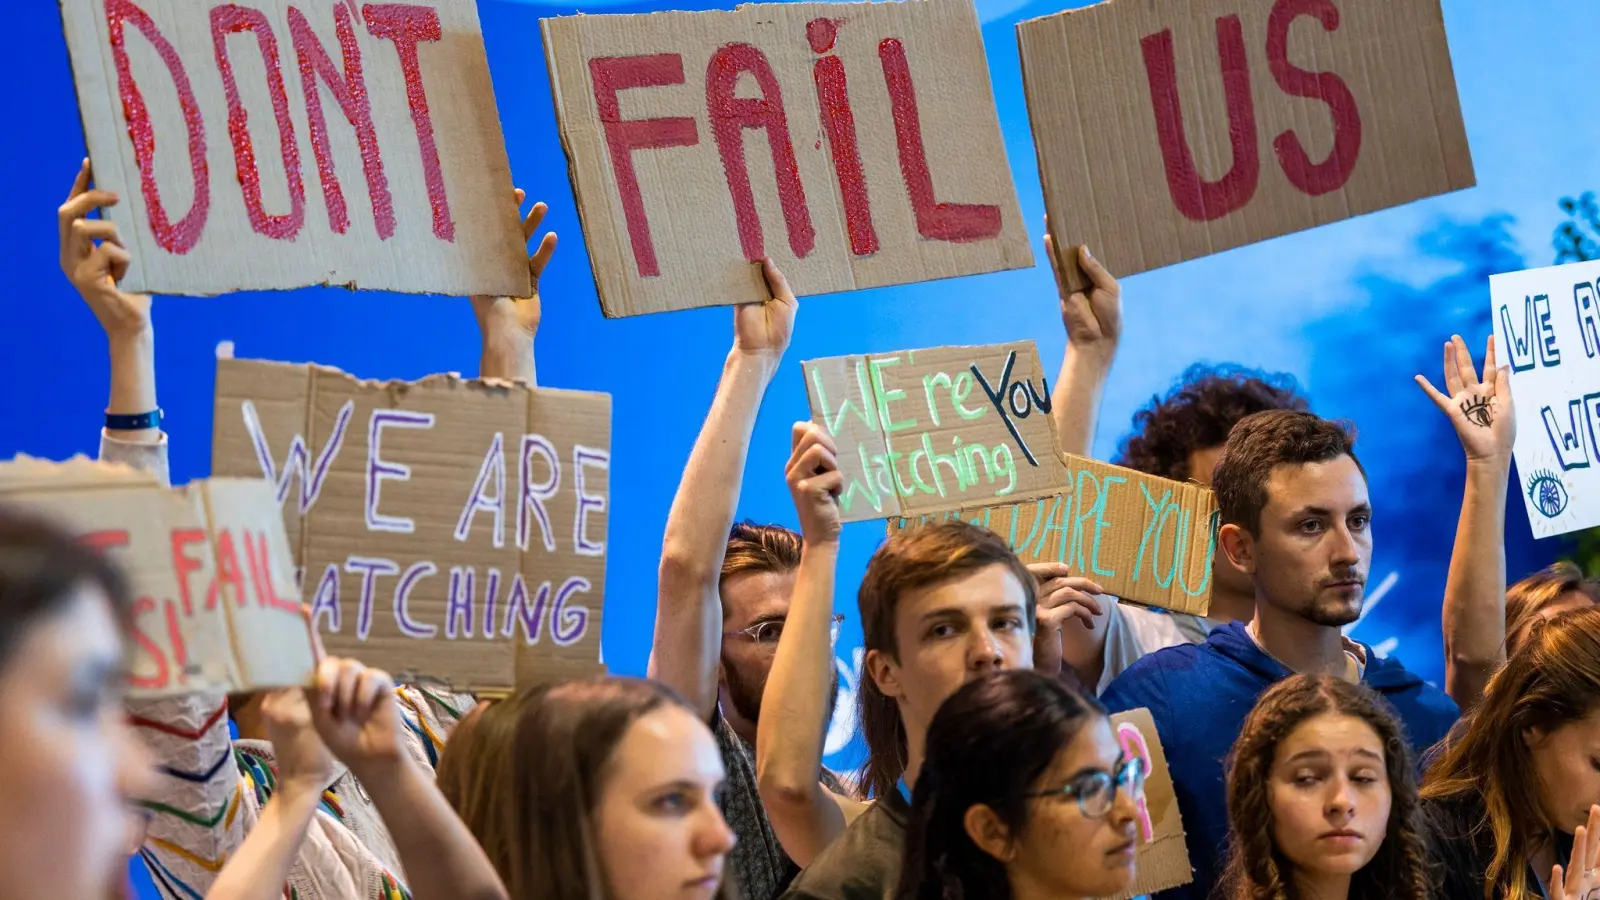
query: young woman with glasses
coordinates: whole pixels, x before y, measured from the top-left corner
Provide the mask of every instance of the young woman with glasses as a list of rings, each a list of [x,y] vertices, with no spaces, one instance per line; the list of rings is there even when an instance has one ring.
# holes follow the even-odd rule
[[[1140,760],[1126,757],[1101,706],[1039,673],[1014,669],[969,682],[942,704],[928,728],[926,758],[916,783],[898,894],[899,900],[987,900],[1057,899],[1116,896],[1131,884],[1135,871],[1137,802],[1142,794],[1145,774]]]

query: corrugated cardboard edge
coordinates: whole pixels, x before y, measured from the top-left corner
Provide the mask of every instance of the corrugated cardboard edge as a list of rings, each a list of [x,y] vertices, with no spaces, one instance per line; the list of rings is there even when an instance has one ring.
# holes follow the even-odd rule
[[[124,464],[98,461],[78,454],[63,462],[57,462],[24,454],[19,454],[9,460],[0,461],[0,494],[19,491],[58,490],[98,490],[110,487],[163,487],[153,473]]]

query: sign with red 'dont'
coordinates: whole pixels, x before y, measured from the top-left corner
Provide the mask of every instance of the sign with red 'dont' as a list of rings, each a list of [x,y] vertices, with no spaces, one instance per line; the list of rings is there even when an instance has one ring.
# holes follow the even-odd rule
[[[526,295],[530,287],[509,170],[474,0],[424,0],[414,3],[361,3],[356,0],[62,0],[61,9],[96,186],[119,193],[120,203],[109,210],[135,260],[122,286],[133,291],[194,295],[324,284],[419,293]]]
[[[1033,262],[998,124],[978,22],[971,0],[906,0],[902,2],[748,4],[731,11],[575,16],[541,21],[559,124],[599,293],[606,316],[618,316],[763,300],[769,295],[754,261],[771,256],[800,296],[1028,267]]]
[[[1473,185],[1475,181],[1438,0],[1111,0],[1017,25],[1026,92],[1049,220],[1062,248],[1085,242],[1114,274],[1129,275]],[[1067,265],[1068,278],[1081,286],[1083,273]]]

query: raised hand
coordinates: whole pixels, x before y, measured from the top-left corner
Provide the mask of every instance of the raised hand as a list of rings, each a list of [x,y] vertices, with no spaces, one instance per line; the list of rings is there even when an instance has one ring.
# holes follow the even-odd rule
[[[64,273],[86,302],[110,338],[114,339],[144,334],[150,330],[151,298],[147,295],[125,293],[118,288],[118,282],[126,275],[131,259],[115,223],[107,219],[89,219],[89,213],[116,205],[120,201],[116,193],[91,188],[92,174],[89,161],[84,159],[68,198],[58,209],[60,264]]]
[[[767,356],[776,359],[783,355],[790,343],[798,305],[797,301],[785,277],[770,259],[762,259],[762,269],[771,299],[760,303],[740,304],[734,308],[735,349],[742,354]]]
[[[838,469],[835,444],[819,424],[808,422],[794,424],[792,453],[786,468],[786,479],[798,513],[803,539],[809,544],[837,541],[841,528],[841,516],[838,497],[842,487],[842,475]]]
[[[1443,347],[1443,373],[1447,393],[1441,393],[1424,375],[1415,375],[1416,382],[1450,420],[1469,460],[1490,460],[1508,463],[1516,436],[1509,373],[1496,367],[1495,343],[1492,335],[1488,338],[1482,380],[1460,335],[1454,335]]]
[[[1094,617],[1103,613],[1101,603],[1092,596],[1106,593],[1100,585],[1088,579],[1071,575],[1067,566],[1060,563],[1032,563],[1027,566],[1037,585],[1037,625],[1034,641],[1034,666],[1036,670],[1052,675],[1058,674],[1062,665],[1061,631],[1071,619],[1078,619],[1085,628],[1094,628]]]
[[[1596,869],[1600,862],[1600,804],[1591,807],[1586,826],[1580,826],[1575,830],[1572,854],[1565,870],[1560,864],[1555,865],[1547,892],[1550,900],[1588,900],[1592,892],[1600,888],[1600,878],[1596,878]]]
[[[557,245],[557,235],[553,232],[546,232],[528,262],[532,286],[530,297],[522,298],[475,296],[471,298],[475,313],[487,341],[493,328],[513,325],[530,340],[535,334],[541,318],[541,307],[538,284],[540,276],[552,257]],[[530,241],[537,232],[548,210],[546,203],[537,202],[521,222],[525,241]],[[525,199],[525,192],[515,189],[516,204],[520,208]]]
[[[401,719],[392,679],[386,672],[368,668],[354,660],[329,657],[323,660],[317,669],[315,686],[312,690],[311,715],[317,731],[328,748],[362,780],[367,780],[369,773],[405,760],[402,742]]]
[[[1063,267],[1066,263],[1056,253],[1057,248],[1046,218],[1045,248],[1057,283],[1062,318],[1070,344],[1079,349],[1113,354],[1121,335],[1122,319],[1120,286],[1117,281],[1092,255],[1086,245],[1075,248],[1079,264],[1092,283],[1089,291],[1069,291]]]
[[[277,775],[280,786],[312,791],[319,796],[332,780],[333,768],[332,756],[315,729],[310,706],[302,689],[290,688],[267,691],[262,699],[260,713],[277,762]]]

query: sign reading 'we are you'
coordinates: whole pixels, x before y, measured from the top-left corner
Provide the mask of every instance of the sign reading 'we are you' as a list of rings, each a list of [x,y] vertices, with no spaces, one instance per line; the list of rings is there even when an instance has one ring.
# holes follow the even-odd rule
[[[1491,276],[1491,309],[1500,364],[1509,364],[1517,422],[1517,435],[1514,450],[1519,483],[1535,538],[1547,537],[1600,525],[1600,262],[1587,262]]]

